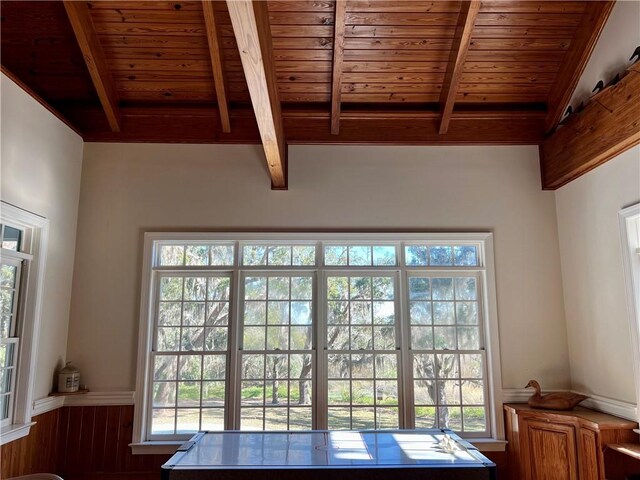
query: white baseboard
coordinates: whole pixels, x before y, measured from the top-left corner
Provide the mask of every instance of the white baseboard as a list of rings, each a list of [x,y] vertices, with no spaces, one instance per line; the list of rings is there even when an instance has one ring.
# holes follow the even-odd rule
[[[122,392],[89,392],[85,394],[62,396],[49,396],[34,401],[33,406],[32,415],[34,416],[65,406],[91,406],[130,405],[134,405],[134,392],[130,391],[124,391]]]
[[[58,396],[56,397],[50,396],[33,401],[32,416],[36,416],[61,407],[65,404],[65,397]]]
[[[122,392],[89,392],[85,394],[77,395],[65,396],[64,406],[84,406],[105,405],[134,405],[134,391],[124,391]]]
[[[597,395],[574,391],[570,392],[586,395],[588,398],[580,404],[581,406],[626,419],[635,421],[639,420],[636,405],[630,403],[612,399]],[[534,392],[530,389],[503,389],[503,403],[526,403],[528,399]],[[571,390],[550,390],[542,392],[544,394]]]
[[[574,392],[588,396],[589,398],[582,402],[581,405],[588,408],[606,413],[633,421],[638,421],[638,412],[635,404],[621,401],[597,395],[580,392]]]

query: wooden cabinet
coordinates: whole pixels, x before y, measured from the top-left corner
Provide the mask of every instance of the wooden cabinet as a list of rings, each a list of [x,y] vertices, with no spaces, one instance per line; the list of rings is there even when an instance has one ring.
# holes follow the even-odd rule
[[[508,443],[509,474],[510,480],[605,480],[603,451],[607,444],[625,442],[638,442],[638,436],[632,430],[637,427],[637,423],[580,407],[572,411],[548,411],[531,409],[527,404],[505,404],[505,424]]]

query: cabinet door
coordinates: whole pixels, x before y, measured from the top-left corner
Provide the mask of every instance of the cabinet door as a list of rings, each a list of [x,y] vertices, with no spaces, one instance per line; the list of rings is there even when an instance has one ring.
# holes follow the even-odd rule
[[[551,424],[543,421],[527,420],[524,422],[527,444],[527,450],[528,469],[530,473],[530,480],[578,480],[578,468],[576,444],[576,431],[572,425],[558,424]]]
[[[598,436],[597,432],[595,432],[586,428],[580,428],[580,444],[579,448],[580,454],[580,480],[599,480],[604,479],[601,469],[599,445]]]

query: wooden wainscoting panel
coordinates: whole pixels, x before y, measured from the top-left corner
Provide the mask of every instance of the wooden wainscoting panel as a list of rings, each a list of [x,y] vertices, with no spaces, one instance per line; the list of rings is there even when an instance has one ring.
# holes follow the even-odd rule
[[[33,473],[50,472],[56,472],[58,454],[57,431],[60,409],[56,409],[37,416],[32,419],[37,423],[31,427],[30,434],[0,447],[0,478],[4,479]]]
[[[121,475],[132,478],[143,478],[149,475],[158,475],[162,465],[171,455],[132,455],[129,445],[132,440],[134,406],[130,405],[121,406],[76,406],[64,407],[61,412],[58,439],[60,445],[59,470],[65,479],[84,478],[82,479],[97,478],[104,473],[105,478],[114,479]]]

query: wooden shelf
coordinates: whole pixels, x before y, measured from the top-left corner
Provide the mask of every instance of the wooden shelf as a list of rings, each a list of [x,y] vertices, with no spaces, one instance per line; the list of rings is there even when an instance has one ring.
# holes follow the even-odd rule
[[[640,461],[640,444],[628,443],[623,443],[621,444],[611,444],[607,445],[608,448],[622,454],[627,455]]]
[[[63,396],[80,395],[88,393],[91,390],[87,389],[81,389],[75,392],[53,392],[48,395],[50,396],[56,397]]]

